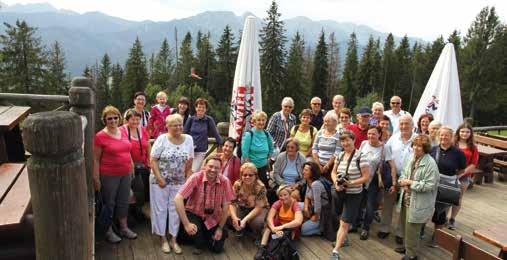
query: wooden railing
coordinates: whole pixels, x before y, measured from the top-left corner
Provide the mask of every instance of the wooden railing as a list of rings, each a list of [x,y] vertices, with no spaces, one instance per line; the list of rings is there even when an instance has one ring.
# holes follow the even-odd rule
[[[29,102],[38,101],[64,103],[54,112],[43,112],[30,115],[25,121],[23,127],[23,140],[26,150],[32,154],[27,164],[31,190],[32,202],[34,212],[36,255],[37,259],[92,259],[94,254],[94,198],[95,192],[92,179],[93,169],[93,138],[95,131],[95,94],[92,81],[83,77],[77,77],[72,80],[68,96],[62,95],[47,95],[0,93],[0,101],[22,101]],[[82,116],[80,121],[77,115]],[[61,110],[70,110],[66,112]]]

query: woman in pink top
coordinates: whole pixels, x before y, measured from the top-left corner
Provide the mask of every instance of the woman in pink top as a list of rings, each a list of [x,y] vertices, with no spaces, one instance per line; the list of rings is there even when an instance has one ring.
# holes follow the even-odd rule
[[[94,142],[94,168],[93,174],[95,187],[100,193],[106,206],[118,217],[120,225],[119,235],[115,234],[110,226],[105,236],[110,243],[117,243],[121,241],[120,236],[130,239],[137,239],[137,234],[130,230],[127,225],[128,206],[128,201],[133,170],[133,162],[131,156],[131,144],[126,133],[119,130],[118,126],[121,121],[121,115],[117,108],[110,106],[106,106],[102,113],[102,122],[107,126],[95,135]]]
[[[473,171],[476,169],[478,162],[479,154],[477,146],[474,143],[472,126],[466,123],[460,125],[456,131],[455,136],[454,144],[464,153],[466,160],[466,168],[458,175],[460,182],[461,195],[460,200],[460,206],[452,206],[451,218],[449,220],[448,228],[454,231],[455,227],[455,219],[458,214],[462,204],[463,195],[467,189],[472,180]]]
[[[152,107],[150,113],[150,117],[148,126],[148,130],[152,138],[156,139],[160,135],[167,132],[166,123],[165,121],[167,116],[171,114],[171,109],[169,105],[167,105],[167,95],[163,90],[157,93],[156,100],[157,104]]]

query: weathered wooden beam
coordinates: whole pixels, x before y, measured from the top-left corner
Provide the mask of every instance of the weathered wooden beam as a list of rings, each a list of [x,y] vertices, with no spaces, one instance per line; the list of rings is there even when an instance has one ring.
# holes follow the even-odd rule
[[[87,196],[88,222],[87,226],[89,230],[89,240],[92,241],[92,247],[89,249],[92,255],[94,254],[94,223],[95,209],[94,205],[95,199],[95,191],[93,183],[93,140],[95,133],[95,94],[93,84],[91,80],[85,77],[77,77],[72,80],[70,89],[69,90],[69,95],[70,111],[74,112],[81,116],[86,118],[86,125],[83,132],[84,136],[84,144],[83,149],[85,160],[87,190],[86,192]]]
[[[69,97],[64,95],[51,95],[29,94],[7,93],[0,93],[0,100],[22,101],[42,101],[63,102],[69,102]]]
[[[57,111],[55,112],[43,112],[30,115],[23,123],[23,138],[25,149],[32,154],[27,163],[34,218],[34,224],[36,252],[37,259],[92,259],[91,246],[87,203],[86,168],[82,150],[83,136],[80,115],[67,111]]]

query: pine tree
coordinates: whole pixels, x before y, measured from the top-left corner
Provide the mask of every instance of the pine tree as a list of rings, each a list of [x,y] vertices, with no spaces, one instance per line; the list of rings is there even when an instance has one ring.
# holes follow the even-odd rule
[[[412,49],[412,57],[411,66],[412,82],[411,86],[410,97],[408,101],[408,105],[405,109],[411,112],[414,111],[421,96],[423,91],[426,84],[426,81],[423,80],[425,76],[426,71],[425,70],[425,55],[421,44],[415,43]]]
[[[298,31],[296,33],[293,39],[289,50],[287,68],[287,81],[285,85],[290,87],[290,92],[286,93],[293,93],[292,96],[294,100],[295,105],[294,110],[298,114],[302,109],[307,107],[308,98],[310,94],[310,91],[305,84],[304,79],[304,56],[303,58],[305,47],[304,48],[305,43]]]
[[[376,42],[375,43],[375,48],[376,50],[374,60],[374,64],[376,72],[375,73],[375,80],[373,85],[374,87],[373,91],[376,92],[378,97],[382,90],[383,78],[382,56],[382,55],[380,47],[380,38],[377,38]],[[378,101],[382,102],[384,101],[379,99]]]
[[[402,39],[398,47],[395,52],[397,63],[396,71],[397,75],[397,79],[394,85],[393,94],[399,96],[404,100],[410,100],[410,94],[412,81],[411,66],[411,53],[409,41],[407,36],[405,35]]]
[[[456,57],[457,63],[460,64],[460,55],[462,46],[461,45],[461,39],[460,32],[456,30],[454,30],[449,36],[447,40],[447,42],[452,43],[454,46]]]
[[[120,109],[124,109],[130,104],[132,99],[135,92],[139,91],[143,91],[146,86],[148,82],[148,74],[146,66],[146,60],[143,52],[141,42],[137,36],[132,48],[130,49],[129,56],[126,62],[125,69],[125,74],[121,84],[122,97],[123,105]]]
[[[89,66],[87,65],[86,65],[84,70],[83,71],[82,76],[84,77],[91,78],[91,71]]]
[[[344,94],[348,107],[353,108],[356,103],[356,98],[358,86],[357,82],[358,60],[357,45],[357,41],[356,34],[352,33],[349,40],[346,54],[346,58],[344,68],[341,85],[342,91],[340,91]]]
[[[233,84],[238,52],[238,45],[234,44],[234,37],[231,30],[230,26],[227,24],[224,30],[218,43],[216,51],[217,57],[217,63],[215,75],[218,83],[213,86],[215,87],[209,90],[210,95],[216,99],[214,100],[230,103],[232,96],[231,89],[233,88]]]
[[[103,57],[99,66],[98,76],[97,80],[96,89],[96,117],[97,121],[96,124],[100,125],[101,113],[104,107],[110,104],[110,92],[109,79],[111,75],[111,65],[110,58],[106,52]]]
[[[328,77],[328,86],[326,95],[328,98],[328,100],[335,95],[338,94],[339,89],[340,67],[339,45],[336,39],[334,31],[329,34],[328,53],[328,72],[329,70]]]
[[[112,66],[111,75],[111,92],[110,90],[111,96],[110,103],[117,108],[125,106],[122,104],[121,91],[121,84],[123,77],[123,70],[120,64],[118,62],[117,64]],[[127,106],[131,103],[127,104],[124,104]]]
[[[386,99],[390,99],[390,94],[394,92],[392,91],[396,76],[395,68],[397,64],[394,52],[395,48],[394,36],[390,32],[385,41],[383,50],[382,63],[383,74],[382,75],[382,83],[381,100],[385,101]]]
[[[191,69],[194,65],[194,58],[192,48],[192,37],[190,33],[191,32],[187,32],[181,44],[180,50],[179,52],[178,63],[175,76],[177,81],[176,84],[179,85],[183,84],[189,86],[194,83],[193,79],[189,77]]]
[[[280,108],[280,101],[286,93],[281,93],[282,86],[285,82],[286,78],[286,63],[285,59],[286,55],[285,44],[287,40],[285,34],[284,23],[280,20],[281,15],[278,11],[278,4],[273,0],[269,10],[267,11],[268,17],[264,18],[264,24],[260,34],[260,51],[261,73],[261,80],[264,110],[269,114],[270,114],[276,111]]]
[[[477,107],[484,109],[487,105],[491,103],[490,99],[493,88],[493,84],[487,84],[487,65],[488,61],[485,57],[489,49],[492,45],[496,37],[501,31],[502,27],[494,7],[485,7],[479,13],[469,29],[464,40],[465,46],[462,55],[463,67],[462,80],[463,96],[466,103],[470,104],[468,115],[473,118],[476,114]]]
[[[151,80],[151,84],[162,86],[167,89],[173,90],[174,88],[170,88],[170,82],[172,74],[173,66],[173,62],[170,49],[167,38],[164,38],[162,43],[160,49],[155,58]]]
[[[58,41],[56,41],[52,44],[48,53],[47,70],[45,78],[45,83],[47,90],[47,94],[66,94],[69,88],[68,76],[65,72],[65,55]]]
[[[47,89],[42,84],[45,73],[45,67],[46,59],[40,37],[36,37],[37,29],[29,26],[25,21],[16,20],[15,26],[4,22],[5,29],[4,34],[0,35],[0,44],[2,47],[0,50],[1,63],[0,72],[0,77],[3,87],[3,91],[11,91],[21,93],[46,93]]]
[[[369,39],[366,46],[364,47],[361,59],[359,63],[358,70],[357,80],[358,86],[358,96],[362,97],[366,96],[370,92],[374,91],[378,84],[379,84],[378,71],[380,71],[380,67],[378,67],[377,52],[378,54],[377,44],[373,37],[370,35]]]
[[[440,57],[442,51],[445,45],[444,38],[440,36],[432,42],[432,44],[426,47],[425,50],[426,61],[425,70],[426,72],[424,76],[424,81],[428,81],[439,57]]]
[[[214,50],[212,45],[210,41],[210,33],[205,34],[198,33],[198,40],[196,45],[197,51],[196,60],[196,64],[195,68],[198,74],[203,79],[197,82],[204,90],[209,91],[212,87],[212,79],[211,75],[216,68],[216,59]]]
[[[309,46],[308,46],[304,48],[303,61],[303,84],[305,88],[308,92],[309,93],[311,92],[312,84],[312,80],[314,68],[314,53],[313,49]],[[305,104],[308,108],[309,104],[309,100],[312,96],[308,96],[306,102],[305,100]],[[324,102],[322,107],[324,107]]]
[[[328,69],[328,47],[327,45],[324,31],[322,29],[316,48],[314,58],[314,66],[312,76],[312,81],[311,96],[317,96],[322,97],[322,102],[327,103],[329,102],[329,97],[325,95],[327,94],[329,72]]]

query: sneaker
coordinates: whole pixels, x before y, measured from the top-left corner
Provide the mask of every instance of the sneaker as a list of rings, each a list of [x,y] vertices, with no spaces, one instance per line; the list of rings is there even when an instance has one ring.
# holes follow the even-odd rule
[[[453,218],[449,219],[448,228],[448,229],[453,230],[455,230],[456,229],[455,224],[455,219],[451,219]]]
[[[400,254],[405,254],[406,250],[406,248],[404,247],[398,247],[394,249],[394,251]]]
[[[198,248],[194,248],[192,252],[193,255],[198,255],[202,254],[202,250]]]
[[[105,237],[108,242],[113,243],[117,243],[121,242],[122,239],[114,232],[115,231],[110,230],[106,233]]]
[[[358,228],[354,226],[353,226],[349,229],[348,233],[357,233],[358,232]]]
[[[173,243],[169,245],[171,246],[170,247],[174,250],[174,253],[180,255],[178,254],[182,254],[182,251],[181,247],[177,244],[179,243]]]
[[[428,244],[428,246],[434,248],[438,248],[438,244],[436,242],[434,234],[431,240]]]
[[[362,230],[360,234],[360,240],[367,240],[369,237],[369,231],[367,230]]]
[[[167,254],[171,252],[171,249],[169,245],[168,241],[164,241],[162,244],[161,248],[162,252]]]
[[[381,231],[377,233],[378,238],[383,239],[387,238],[388,237],[390,233],[388,232],[381,232]]]
[[[381,223],[381,217],[379,211],[376,211],[374,214],[373,218],[376,222]]]
[[[395,240],[396,244],[403,245],[403,238],[399,236],[395,236]]]
[[[338,252],[333,251],[330,256],[330,260],[340,260],[340,256]]]
[[[121,229],[119,233],[120,233],[120,237],[121,236],[128,239],[135,239],[137,238],[137,234],[128,228],[124,228],[126,229]]]

